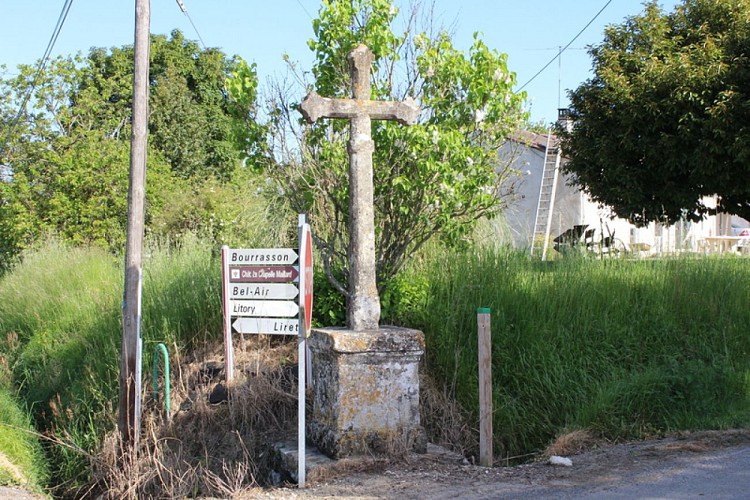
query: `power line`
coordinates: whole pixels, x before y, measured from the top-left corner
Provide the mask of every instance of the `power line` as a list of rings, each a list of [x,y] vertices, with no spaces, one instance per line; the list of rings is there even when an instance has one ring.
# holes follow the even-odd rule
[[[205,51],[206,46],[196,26],[188,12],[187,9],[182,0],[176,0],[179,7],[188,19],[200,41],[203,48]]]
[[[49,59],[66,19],[73,2],[73,0],[65,0],[64,4],[56,25],[51,36],[44,54],[40,60],[35,74],[32,80],[30,88],[25,95],[17,113],[6,130],[5,136],[3,140],[3,144],[7,145],[10,135],[15,129],[19,122],[28,102],[36,87]]]
[[[310,19],[313,19],[313,17],[305,7],[300,0],[296,0],[297,2]]]
[[[521,91],[530,83],[535,79],[545,70],[566,51],[585,30],[589,27],[608,6],[613,0],[608,0],[607,2],[594,16],[562,49],[533,76],[516,91],[517,92]]]

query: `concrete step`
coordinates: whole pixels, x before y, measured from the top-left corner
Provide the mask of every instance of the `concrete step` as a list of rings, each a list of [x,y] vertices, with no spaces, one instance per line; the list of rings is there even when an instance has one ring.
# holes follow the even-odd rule
[[[353,470],[361,470],[369,463],[379,460],[388,460],[386,456],[377,457],[372,455],[348,457],[341,462],[331,459],[321,452],[315,446],[308,443],[306,447],[306,462],[305,467],[307,480],[316,476],[343,464]],[[273,446],[274,460],[274,471],[271,483],[277,486],[284,482],[297,483],[298,457],[296,440],[289,440],[277,443]],[[462,455],[435,444],[427,443],[425,453],[413,454],[414,457],[419,457],[430,462],[441,463],[452,463],[460,465],[469,465],[469,461]]]
[[[273,483],[279,483],[286,481],[298,482],[298,444],[296,440],[287,440],[275,444],[273,448],[274,458],[273,462],[278,476]],[[332,466],[336,464],[336,460],[330,458],[321,452],[318,448],[308,442],[305,447],[305,465],[306,477],[308,477],[313,470]]]

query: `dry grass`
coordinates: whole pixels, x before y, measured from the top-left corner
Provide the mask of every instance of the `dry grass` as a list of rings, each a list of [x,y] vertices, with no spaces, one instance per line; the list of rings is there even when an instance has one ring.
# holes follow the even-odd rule
[[[469,413],[457,403],[451,390],[447,386],[439,387],[435,381],[421,369],[420,376],[420,410],[421,422],[426,431],[429,442],[449,449],[465,456],[478,455],[479,444],[478,439],[478,434],[471,426]]]
[[[94,497],[110,499],[147,498],[177,498],[199,496],[234,497],[249,489],[266,484],[270,469],[270,446],[296,426],[296,346],[294,342],[258,337],[244,341],[236,351],[235,381],[229,388],[229,401],[215,405],[209,404],[208,397],[212,389],[224,379],[222,346],[207,347],[195,354],[192,360],[175,364],[172,404],[175,410],[168,421],[159,413],[164,411],[152,402],[151,393],[144,395],[144,419],[138,447],[122,455],[119,434],[115,431],[106,436],[99,456],[92,458],[93,479],[85,491],[73,492],[76,497]]]
[[[589,430],[575,430],[563,434],[557,437],[545,450],[543,455],[546,457],[555,456],[568,456],[573,455],[587,451],[599,444],[601,440],[597,439]]]
[[[209,404],[209,395],[216,385],[224,382],[223,345],[207,346],[193,354],[190,360],[174,360],[173,368],[172,414],[168,420],[164,418],[162,407],[154,402],[150,392],[144,394],[144,418],[139,446],[123,455],[119,434],[115,430],[106,436],[98,456],[90,457],[93,479],[86,489],[67,493],[77,498],[125,499],[146,498],[179,498],[201,496],[241,498],[268,484],[272,467],[272,444],[296,433],[297,410],[296,387],[296,342],[276,337],[254,336],[236,342],[235,351],[235,382],[228,387],[229,401],[216,405]],[[440,390],[426,375],[422,374],[422,421],[431,442],[460,451],[476,449],[476,438],[463,412],[444,390]],[[311,483],[354,472],[377,470],[396,461],[401,454],[392,454],[388,458],[372,457],[368,460],[343,460],[307,477]]]
[[[327,482],[343,476],[348,476],[353,474],[366,472],[373,473],[382,471],[395,462],[395,458],[373,457],[357,457],[353,458],[346,458],[335,461],[333,464],[312,469],[306,478],[307,484],[312,485]]]
[[[7,458],[5,454],[0,451],[0,478],[3,472],[7,474],[13,482],[13,484],[19,484],[23,485],[28,483],[28,481],[22,470]]]

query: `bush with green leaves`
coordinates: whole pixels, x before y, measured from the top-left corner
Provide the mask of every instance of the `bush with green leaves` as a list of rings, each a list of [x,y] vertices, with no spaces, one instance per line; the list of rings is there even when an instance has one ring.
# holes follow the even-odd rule
[[[0,146],[0,273],[14,262],[19,253],[50,233],[74,244],[96,245],[120,252],[125,241],[130,157],[133,47],[93,48],[86,56],[59,57],[48,62],[44,71],[37,74],[37,67],[21,65],[16,76],[0,78],[0,123],[3,127],[3,142]],[[157,231],[176,230],[167,236],[175,238],[193,221],[179,220],[172,205],[198,193],[197,199],[217,206],[196,210],[199,229],[222,235],[221,221],[232,223],[240,210],[211,198],[206,192],[215,188],[225,196],[254,198],[258,186],[245,177],[240,165],[257,172],[270,162],[265,139],[266,128],[257,121],[257,76],[254,68],[237,57],[231,59],[217,49],[204,49],[175,30],[169,37],[156,35],[151,38],[149,143],[146,188],[146,225],[156,216],[162,222]],[[194,212],[187,203],[179,203],[185,213]],[[239,176],[249,184],[239,185]],[[30,95],[25,108],[20,107]]]

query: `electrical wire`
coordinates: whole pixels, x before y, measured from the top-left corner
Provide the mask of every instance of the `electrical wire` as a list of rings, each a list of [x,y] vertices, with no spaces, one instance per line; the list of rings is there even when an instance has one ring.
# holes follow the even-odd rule
[[[521,91],[535,79],[556,60],[561,57],[562,53],[566,51],[585,30],[589,27],[610,4],[613,0],[608,0],[607,2],[594,16],[562,49],[532,77],[518,89],[517,88],[516,93]]]
[[[31,83],[31,86],[25,95],[22,101],[18,111],[9,125],[6,129],[5,135],[3,139],[3,145],[6,147],[11,134],[17,126],[29,100],[35,89],[50,57],[68,14],[74,0],[65,0],[58,20],[51,36],[44,54],[40,60],[36,71]]]
[[[305,7],[300,0],[296,0],[299,5],[302,9],[307,15],[310,19],[313,19],[313,17]]]
[[[182,0],[176,0],[179,7],[188,19],[194,30],[204,50],[207,48],[196,26],[188,12],[187,9]]]

